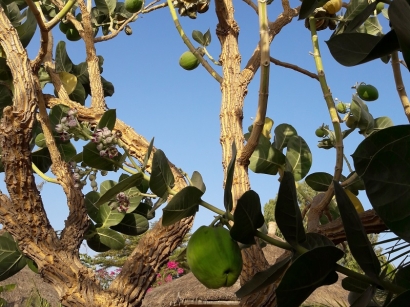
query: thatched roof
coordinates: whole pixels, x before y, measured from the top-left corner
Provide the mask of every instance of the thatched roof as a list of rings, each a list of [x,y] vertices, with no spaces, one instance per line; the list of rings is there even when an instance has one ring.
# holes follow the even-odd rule
[[[1,286],[9,284],[16,284],[15,288],[8,292],[4,292],[0,294],[0,297],[4,298],[8,303],[7,307],[17,307],[26,306],[27,301],[32,301],[38,297],[37,293],[44,299],[45,299],[53,306],[59,306],[58,294],[57,293],[52,286],[52,285],[45,282],[41,279],[40,275],[35,273],[27,267],[24,267],[21,271],[0,283]]]
[[[166,307],[179,306],[183,307],[206,306],[238,306],[240,300],[236,297],[235,292],[241,287],[238,280],[232,287],[213,290],[205,287],[196,279],[192,273],[188,274],[154,289],[145,296],[142,307]],[[324,304],[330,306],[338,306],[337,301],[341,304],[349,305],[347,301],[348,292],[342,288],[341,283],[342,277],[339,273],[339,280],[333,285],[318,288],[308,299],[305,303],[310,304]],[[268,245],[263,249],[266,259],[270,264],[274,264],[279,257],[283,254],[283,250],[272,245]]]

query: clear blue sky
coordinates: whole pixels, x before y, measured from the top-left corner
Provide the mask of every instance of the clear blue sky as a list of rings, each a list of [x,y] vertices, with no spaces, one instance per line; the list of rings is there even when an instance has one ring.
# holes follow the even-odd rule
[[[117,109],[117,116],[133,127],[148,140],[155,136],[155,146],[165,152],[170,161],[190,174],[195,170],[201,173],[208,188],[203,199],[221,208],[223,204],[223,177],[219,139],[219,116],[221,97],[218,83],[201,67],[193,71],[184,71],[178,64],[179,57],[187,49],[176,31],[168,7],[140,17],[132,26],[133,36],[127,36],[123,33],[113,40],[96,44],[97,53],[105,58],[103,76],[115,85],[115,94],[107,99],[108,107]],[[275,121],[275,125],[286,123],[293,125],[309,145],[313,155],[313,165],[310,172],[324,171],[333,174],[335,151],[319,149],[314,131],[323,123],[330,124],[329,118],[319,83],[315,80],[294,71],[272,64],[269,91],[269,105],[267,115]],[[357,82],[366,82],[379,88],[380,99],[368,105],[374,117],[389,116],[395,124],[407,124],[394,84],[391,66],[378,60],[356,67],[343,67],[333,60],[324,41],[330,38],[331,30],[319,31],[319,39],[327,80],[334,97],[349,103],[354,91],[350,88]],[[271,55],[279,60],[292,63],[311,71],[315,71],[310,35],[303,22],[295,20],[284,28],[271,45]],[[243,1],[235,1],[237,19],[240,29],[239,41],[243,68],[259,40],[258,17]],[[67,213],[67,209],[61,188],[47,182],[43,189],[42,196],[52,224],[56,229],[62,230]],[[220,53],[220,45],[215,33],[217,21],[213,1],[209,11],[195,19],[179,18],[188,37],[194,29],[204,32],[210,29],[213,41],[207,50],[217,59]],[[260,196],[262,205],[275,196],[278,188],[278,177],[250,173],[252,187]],[[258,74],[250,87],[245,101],[244,118],[244,132],[252,123],[251,117],[255,116],[259,89]],[[84,42],[67,42],[68,53],[75,64],[85,60]],[[345,140],[345,152],[348,157],[363,138],[356,132]],[[201,208],[196,217],[194,228],[211,222],[214,214]],[[275,1],[269,8],[269,19],[274,20],[281,12],[280,1]],[[37,35],[30,46],[29,51],[31,58],[37,53],[38,39]],[[57,28],[53,30],[55,43],[64,38]],[[405,84],[409,84],[409,72],[402,68]],[[362,192],[361,197],[366,209],[371,208]],[[301,2],[292,0],[290,5],[297,6]],[[386,33],[388,24],[383,21]],[[344,174],[349,174],[346,168]],[[97,181],[103,181],[100,176]]]

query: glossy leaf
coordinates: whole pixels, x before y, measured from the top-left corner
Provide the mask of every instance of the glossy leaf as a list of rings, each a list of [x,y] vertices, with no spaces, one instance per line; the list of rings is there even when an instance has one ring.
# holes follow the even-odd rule
[[[134,211],[130,212],[136,214],[141,215],[149,220],[155,217],[155,211],[151,212],[152,207],[148,203],[142,202],[141,202]]]
[[[192,185],[199,189],[203,193],[205,193],[206,189],[206,187],[203,181],[202,177],[200,173],[196,171],[194,171],[191,178]]]
[[[300,10],[299,16],[299,20],[302,19],[308,18],[314,11],[315,9],[324,5],[327,1],[328,0],[303,0],[302,3]]]
[[[99,122],[97,126],[97,128],[102,128],[106,127],[110,130],[113,130],[115,126],[116,118],[116,110],[114,109],[110,109],[110,110],[105,111]]]
[[[114,85],[110,82],[105,79],[106,78],[101,77],[101,81],[103,86],[103,90],[104,96],[105,97],[109,96],[110,97],[114,94],[115,90],[114,89]]]
[[[276,263],[266,270],[257,273],[247,282],[235,293],[238,298],[241,298],[251,294],[257,292],[273,283],[278,280],[278,279],[284,272],[287,268],[290,261],[291,261],[291,257],[288,257]]]
[[[392,53],[400,48],[397,36],[394,30],[392,30],[383,36],[375,36],[363,33],[344,33],[333,36],[326,42],[329,49],[334,59],[343,66],[353,66],[365,63]]]
[[[142,167],[142,169],[145,169],[147,165],[152,152],[154,142],[154,138],[152,138],[149,145],[147,149],[147,151],[144,157],[144,161]]]
[[[389,303],[386,307],[402,307],[408,305],[408,304],[410,300],[410,290],[408,290],[406,291],[401,293]]]
[[[48,148],[42,148],[32,153],[31,158],[32,156],[32,161],[37,167],[41,172],[45,173],[48,171],[52,164],[51,157]]]
[[[347,196],[348,196],[354,207],[359,214],[365,211],[364,210],[362,203],[360,201],[350,190],[346,189],[344,190]]]
[[[321,235],[317,233],[306,233],[306,241],[301,244],[304,247],[309,250],[312,250],[318,247],[329,246],[334,246],[334,244],[330,239],[325,236]]]
[[[280,185],[275,210],[275,216],[276,222],[286,241],[295,248],[296,248],[306,240],[306,236],[303,224],[302,216],[297,201],[297,194],[293,174],[289,172],[284,172]]]
[[[298,307],[306,300],[315,289],[325,284],[327,285],[337,281],[337,273],[335,281],[335,274],[334,269],[337,261],[343,257],[343,252],[339,249],[333,246],[324,246],[316,248],[301,255],[292,263],[285,273],[276,291],[278,307]]]
[[[100,195],[99,193],[95,191],[91,191],[85,195],[85,199],[84,202],[87,213],[91,219],[95,222],[97,222],[99,211],[99,206],[96,205],[96,204],[100,197]]]
[[[405,61],[409,68],[410,62],[410,34],[409,30],[410,16],[410,4],[405,0],[393,0],[389,6],[388,11],[389,19],[392,27],[395,31],[397,35],[401,50]]]
[[[258,144],[255,150],[251,155],[250,160],[249,169],[256,173],[261,173],[265,174],[276,175],[279,169],[279,167],[283,167],[286,163],[286,158],[284,154],[279,150],[269,144],[267,145]]]
[[[37,22],[33,12],[29,9],[25,10],[26,15],[26,19],[21,25],[14,27],[17,31],[20,40],[24,48],[26,48],[35,34],[37,27]]]
[[[378,2],[373,2],[369,4],[366,0],[362,0],[358,1],[357,0],[351,2],[347,9],[343,19],[349,21],[344,32],[352,32],[355,30],[367,20],[370,15],[372,15],[375,9]]]
[[[232,191],[232,187],[234,171],[235,164],[237,151],[236,150],[236,145],[234,142],[232,145],[232,156],[227,168],[226,173],[226,177],[224,191],[224,205],[225,209],[227,212],[231,212],[233,207]]]
[[[72,143],[70,142],[63,142],[65,143],[60,142],[56,142],[57,144],[57,148],[59,151],[63,160],[67,162],[68,162],[77,154],[76,149]]]
[[[374,209],[389,229],[406,241],[410,243],[410,208],[408,205],[410,201],[410,167],[408,163],[410,156],[410,125],[400,125],[381,130],[371,135],[360,144],[352,156],[353,158],[356,171],[363,180],[366,187],[366,193]]]
[[[168,189],[173,187],[174,183],[174,177],[168,163],[168,160],[162,150],[158,149],[153,155],[152,164],[152,169],[150,181],[150,188],[152,192],[161,198],[167,198],[168,194]]]
[[[21,270],[26,264],[26,259],[19,250],[16,242],[10,236],[6,236],[2,235],[0,238],[0,281],[4,280],[15,274]]]
[[[67,53],[66,48],[66,43],[63,41],[59,41],[56,47],[55,62],[55,68],[56,72],[60,73],[61,72],[67,72],[67,73],[71,72],[72,68],[73,68],[73,64],[70,58]]]
[[[287,145],[289,138],[290,138],[297,135],[297,133],[296,129],[292,126],[288,124],[279,124],[274,130],[274,142],[273,144],[275,148],[279,150],[283,150]]]
[[[76,82],[76,86],[74,90],[69,96],[70,99],[77,102],[82,105],[86,104],[85,103],[85,100],[87,96],[87,94],[85,90],[83,85],[80,82]],[[78,81],[78,76],[77,79],[77,80]]]
[[[97,144],[92,142],[89,142],[88,144],[83,147],[83,161],[87,166],[101,170],[112,171],[116,169],[115,162],[118,162],[121,158],[121,154],[119,153],[115,158],[111,159],[107,156],[100,156],[100,152],[97,148]]]
[[[92,237],[87,239],[87,244],[93,251],[98,252],[105,252],[109,250],[111,248],[103,244],[102,243],[98,234],[96,234]]]
[[[117,2],[116,0],[96,0],[95,2],[96,6],[98,9],[106,14],[111,15],[115,10]]]
[[[344,190],[338,182],[333,181],[336,199],[345,230],[347,242],[348,242],[350,250],[355,259],[366,275],[376,280],[378,279],[381,271],[380,263],[367,236],[358,214],[352,202]]]
[[[75,75],[68,73],[63,71],[59,73],[60,79],[62,83],[64,88],[66,91],[68,95],[72,93],[75,90],[77,82],[77,79]]]
[[[304,178],[308,173],[312,164],[312,155],[310,150],[307,144],[303,138],[299,136],[294,136],[288,139],[286,157],[287,161],[286,166],[286,170],[292,172],[294,177],[294,181],[298,181]]]
[[[167,226],[171,225],[179,221],[184,218],[189,217],[193,215],[198,211],[199,207],[199,203],[204,192],[193,186],[187,186],[178,192],[171,200],[163,210],[162,226]]]
[[[211,33],[209,29],[205,32],[204,37],[204,45],[205,47],[210,45],[211,41]]]
[[[313,173],[307,176],[305,179],[306,184],[315,191],[319,192],[323,192],[327,191],[329,187],[333,180],[333,176],[327,173],[323,172],[316,172],[318,173]]]
[[[257,229],[263,226],[264,222],[264,218],[261,209],[260,199],[258,194],[252,190],[247,191],[238,199],[236,208],[233,215],[234,219],[234,224],[231,229],[230,232],[232,238],[237,241],[244,244],[255,244],[254,236]]]
[[[120,223],[124,217],[125,214],[117,211],[116,209],[112,209],[108,204],[104,204],[100,206],[99,207],[96,223],[101,227],[103,228],[107,228],[111,226],[114,226]]]
[[[140,235],[144,233],[149,229],[149,225],[148,220],[144,216],[132,213],[127,213],[124,217],[119,224],[115,225],[110,228],[114,230],[124,234],[133,236],[138,235]]]
[[[97,235],[100,242],[111,249],[116,250],[120,250],[124,247],[125,243],[125,239],[120,234],[113,230],[108,228],[96,228]]]
[[[115,197],[118,193],[123,192],[137,185],[141,182],[143,178],[143,174],[141,173],[137,173],[121,181],[112,187],[103,194],[102,194],[100,199],[99,199],[95,205],[96,206],[100,206],[100,205],[109,201],[113,199],[115,199]]]
[[[193,30],[192,34],[192,38],[198,43],[203,46],[205,46],[205,41],[204,36],[202,32],[197,30]]]
[[[358,126],[357,126],[360,130],[361,133],[368,133],[372,131],[374,127],[374,121],[373,116],[369,113],[367,105],[355,94],[353,97],[351,104],[350,111],[355,120],[358,122]]]
[[[343,289],[344,289],[351,292],[362,293],[370,286],[370,284],[354,278],[352,277],[346,277],[342,280],[342,284],[341,282]]]
[[[60,123],[62,118],[67,116],[67,114],[70,108],[64,105],[60,105],[53,106],[50,111],[49,117],[52,128],[54,129],[56,125]]]
[[[388,117],[379,117],[374,119],[374,129],[380,130],[383,129],[390,127],[394,125],[392,120]]]
[[[399,268],[395,275],[394,282],[395,284],[400,286],[406,289],[410,289],[410,265],[407,265],[407,266]]]

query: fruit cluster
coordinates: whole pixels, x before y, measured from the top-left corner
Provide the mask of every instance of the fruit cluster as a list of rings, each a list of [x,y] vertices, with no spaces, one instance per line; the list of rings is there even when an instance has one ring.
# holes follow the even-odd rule
[[[173,3],[174,7],[178,9],[178,13],[182,16],[187,16],[192,19],[194,19],[197,17],[197,13],[201,14],[206,12],[207,10],[208,12],[210,0],[198,0],[194,1],[190,0],[174,0]]]

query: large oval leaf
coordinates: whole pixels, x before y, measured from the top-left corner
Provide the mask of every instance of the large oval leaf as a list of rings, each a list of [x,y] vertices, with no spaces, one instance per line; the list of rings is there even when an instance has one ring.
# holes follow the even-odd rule
[[[150,188],[152,192],[161,198],[167,198],[168,194],[168,190],[173,187],[174,183],[174,177],[168,163],[168,160],[162,150],[158,149],[153,156],[152,165],[152,169],[150,181]]]
[[[124,218],[125,214],[112,209],[108,204],[104,204],[100,206],[99,205],[99,210],[97,215],[96,222],[100,227],[105,228],[119,224],[122,220]]]
[[[410,159],[410,125],[401,125],[399,126],[391,127],[381,130],[365,139],[358,147],[352,156],[353,158],[356,171],[363,180],[366,188],[366,193],[374,209],[387,226],[397,235],[408,242],[410,242],[410,200],[410,166],[408,162]]]
[[[307,144],[303,138],[299,136],[294,136],[289,139],[287,145],[286,160],[287,158],[286,169],[288,171],[292,171],[295,181],[298,181],[304,178],[308,173],[312,164],[312,155],[310,150]]]
[[[232,191],[232,187],[234,171],[235,164],[237,151],[236,149],[236,145],[234,142],[232,145],[232,156],[227,168],[226,173],[226,177],[224,191],[224,206],[227,212],[231,212],[233,207]]]
[[[125,244],[125,240],[122,235],[111,229],[107,228],[96,228],[97,235],[100,242],[111,249],[117,250],[121,250],[124,246]]]
[[[257,229],[263,226],[264,222],[264,218],[261,209],[260,199],[258,194],[250,189],[240,197],[237,202],[237,206],[234,212],[234,224],[231,229],[230,232],[232,238],[237,241],[244,244],[255,244],[254,236]]]
[[[289,139],[290,138],[297,135],[297,133],[296,129],[292,126],[288,124],[279,124],[274,130],[274,141],[273,145],[276,149],[281,150],[286,147]]]
[[[149,229],[149,225],[148,221],[144,216],[132,213],[127,213],[124,217],[119,224],[115,225],[110,228],[114,230],[124,234],[133,236],[140,235],[144,233]]]
[[[59,41],[56,47],[55,64],[55,68],[56,72],[60,73],[61,72],[67,72],[67,73],[71,72],[73,65],[73,64],[70,58],[67,53],[66,48],[66,43],[63,41]]]
[[[29,9],[25,10],[26,18],[25,22],[20,25],[16,27],[17,32],[21,42],[24,48],[26,48],[30,42],[36,31],[37,27],[37,22],[33,12]]]
[[[276,175],[279,169],[279,167],[283,167],[286,163],[286,158],[284,154],[278,149],[270,145],[264,145],[259,143],[254,151],[251,156],[250,159],[249,169],[256,173],[261,173],[265,174]]]
[[[332,183],[333,177],[332,175],[324,172],[318,172],[308,175],[305,179],[305,181],[307,185],[315,191],[320,192],[326,192],[331,183]]]
[[[26,259],[19,250],[15,241],[9,236],[2,235],[0,238],[0,281],[4,280],[17,273],[27,264]]]

